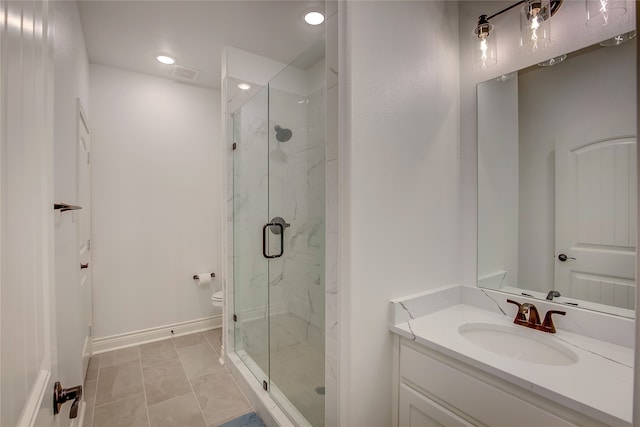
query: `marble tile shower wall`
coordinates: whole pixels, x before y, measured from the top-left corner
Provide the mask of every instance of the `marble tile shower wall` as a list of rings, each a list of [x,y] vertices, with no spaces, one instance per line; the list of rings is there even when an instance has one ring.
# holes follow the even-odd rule
[[[319,90],[305,97],[271,89],[270,95],[270,130],[278,123],[292,129],[294,136],[287,142],[277,142],[270,147],[270,206],[274,206],[273,215],[280,215],[292,225],[285,233],[285,253],[283,257],[275,260],[270,267],[271,291],[281,286],[284,299],[282,308],[321,330],[324,322],[324,295],[325,201],[325,178],[324,96],[323,90]],[[311,344],[324,349],[323,340],[318,336],[295,336],[300,341],[312,340]]]

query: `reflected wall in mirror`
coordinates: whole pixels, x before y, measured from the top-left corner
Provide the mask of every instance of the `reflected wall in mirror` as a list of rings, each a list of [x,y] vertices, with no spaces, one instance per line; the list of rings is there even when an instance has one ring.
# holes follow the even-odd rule
[[[623,44],[606,47],[595,45],[567,55],[566,60],[553,66],[534,66],[479,84],[477,89],[478,115],[478,286],[544,298],[553,290],[561,293],[553,301],[634,317],[637,198],[636,171],[636,38]]]

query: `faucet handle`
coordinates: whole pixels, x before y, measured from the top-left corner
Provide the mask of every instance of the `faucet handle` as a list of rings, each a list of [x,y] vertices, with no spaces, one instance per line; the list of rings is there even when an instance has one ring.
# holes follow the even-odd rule
[[[521,307],[521,303],[518,302],[510,299],[507,299],[507,302],[510,303],[517,305],[519,309]]]
[[[517,305],[518,309],[518,311],[514,320],[514,323],[526,322],[527,320],[526,313],[526,309],[523,309],[523,305],[520,303],[516,301],[507,298],[507,302],[510,303]]]
[[[556,329],[552,319],[552,314],[566,315],[566,311],[553,310],[549,310],[546,314],[543,323],[543,330],[550,333],[556,333]]]
[[[561,296],[560,292],[559,292],[555,290],[550,290],[547,295],[546,298],[547,300],[552,301],[554,297],[559,297]]]

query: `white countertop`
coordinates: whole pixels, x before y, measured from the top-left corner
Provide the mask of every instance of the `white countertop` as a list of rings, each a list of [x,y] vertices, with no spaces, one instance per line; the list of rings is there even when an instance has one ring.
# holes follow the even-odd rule
[[[471,323],[489,323],[501,325],[513,325],[513,319],[504,314],[465,304],[454,304],[406,321],[390,325],[391,331],[467,364],[591,417],[613,426],[631,426],[633,387],[633,349],[561,330],[554,334],[533,330],[571,349],[580,358],[576,364],[563,366],[550,366],[513,359],[481,348],[462,337],[457,330],[460,326]],[[407,311],[407,305],[396,299],[394,306]],[[392,319],[398,320],[401,316],[393,315]],[[544,317],[544,309],[539,312]]]

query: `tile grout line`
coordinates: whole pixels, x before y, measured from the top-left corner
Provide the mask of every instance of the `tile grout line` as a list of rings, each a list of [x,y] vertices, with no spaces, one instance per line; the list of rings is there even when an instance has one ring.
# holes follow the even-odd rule
[[[93,425],[97,400],[98,386],[99,385],[100,373],[101,362],[102,358],[101,355],[98,355],[98,364],[96,378],[96,384],[95,391],[94,400],[89,427],[93,427]]]
[[[129,396],[117,399],[117,400],[110,401],[106,403],[104,403],[98,406],[97,408],[102,408],[105,406],[106,406],[117,403],[122,402],[129,400],[133,397],[139,396],[137,394],[135,395]]]
[[[164,403],[179,399],[189,395],[190,392],[188,392],[181,395],[175,396],[172,397],[162,401],[154,403],[148,406],[155,406],[164,404]]]
[[[187,373],[179,353],[172,337],[172,343],[178,357],[178,360],[182,368],[190,388],[192,392],[204,421],[206,427],[210,426],[202,408],[200,402],[191,382],[191,379]],[[205,335],[205,341],[207,339]]]
[[[143,370],[142,363],[141,351],[140,346],[137,346],[139,359],[139,362],[141,377],[145,402],[145,407],[147,415],[148,427],[151,427],[149,408],[147,397],[146,389]]]

